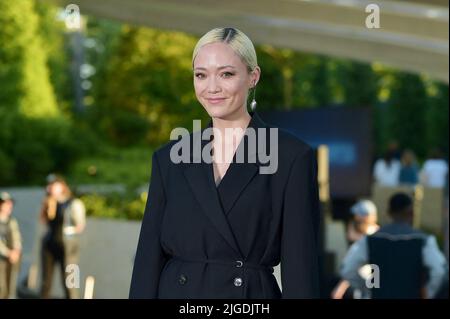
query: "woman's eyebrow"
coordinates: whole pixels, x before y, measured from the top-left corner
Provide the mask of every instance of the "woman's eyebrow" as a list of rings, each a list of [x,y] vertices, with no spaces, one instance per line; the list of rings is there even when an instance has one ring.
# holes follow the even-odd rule
[[[230,65],[224,65],[226,66],[221,66],[217,68],[219,70],[230,67],[231,68],[235,68],[234,66]],[[197,67],[193,70],[206,70],[206,68],[202,67]]]

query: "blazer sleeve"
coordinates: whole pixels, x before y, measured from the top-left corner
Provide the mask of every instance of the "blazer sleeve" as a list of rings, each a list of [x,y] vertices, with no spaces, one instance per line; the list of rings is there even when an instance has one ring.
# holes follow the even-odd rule
[[[151,178],[146,205],[139,238],[130,287],[129,298],[132,299],[157,298],[158,287],[160,274],[165,264],[166,260],[160,241],[160,236],[162,217],[165,205],[165,197],[162,179],[156,151],[152,159],[152,169]]]
[[[281,265],[282,299],[319,298],[319,274],[318,251],[318,237],[320,217],[320,210],[317,176],[317,164],[314,151],[310,148],[298,154],[291,168],[285,191],[283,214],[281,246]]]

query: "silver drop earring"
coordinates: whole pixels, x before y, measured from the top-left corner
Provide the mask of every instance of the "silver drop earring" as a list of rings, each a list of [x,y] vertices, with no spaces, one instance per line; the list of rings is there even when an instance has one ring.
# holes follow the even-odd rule
[[[256,83],[255,86],[253,88],[253,99],[250,105],[251,110],[254,111],[256,109],[257,103],[255,99],[256,87]]]

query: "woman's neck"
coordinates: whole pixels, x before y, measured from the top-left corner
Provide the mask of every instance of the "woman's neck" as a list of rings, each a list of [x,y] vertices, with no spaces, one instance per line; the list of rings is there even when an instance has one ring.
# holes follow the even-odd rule
[[[225,136],[225,129],[230,128],[235,129],[240,128],[245,131],[245,130],[248,126],[252,117],[250,115],[247,111],[248,110],[245,110],[241,112],[240,113],[231,115],[229,118],[212,118],[212,123],[214,128],[218,129],[222,134],[222,136]]]
[[[227,119],[219,118],[213,118],[213,127],[219,131],[215,134],[220,134],[220,138],[214,138],[212,147],[214,151],[214,162],[219,163],[229,163],[232,159],[233,155],[237,148],[250,122],[251,118],[250,114],[245,110],[241,115],[232,119],[228,118]]]

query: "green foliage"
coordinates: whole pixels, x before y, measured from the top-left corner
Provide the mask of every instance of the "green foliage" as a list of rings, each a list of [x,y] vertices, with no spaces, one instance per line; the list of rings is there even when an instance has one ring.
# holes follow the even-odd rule
[[[72,162],[87,154],[92,154],[100,143],[83,124],[70,121],[70,114],[62,115],[56,101],[63,106],[70,103],[70,87],[68,75],[69,58],[64,49],[63,25],[56,20],[57,8],[29,0],[19,0],[17,1],[0,1],[0,88],[0,155],[2,176],[0,180],[1,185],[14,185],[42,183],[46,175],[51,172],[64,173]],[[59,93],[56,98],[54,89]]]
[[[5,185],[11,183],[14,179],[14,164],[12,158],[11,158],[0,149],[0,173],[1,171],[0,178],[0,185]]]
[[[33,144],[26,141],[18,141],[14,148],[13,153],[15,160],[15,174],[18,180],[21,180],[25,182],[36,182],[43,181],[46,174],[50,172],[52,168],[52,161],[49,153],[43,144]]]
[[[430,149],[433,148],[438,148],[442,150],[448,158],[449,152],[449,89],[448,85],[440,83],[433,83],[432,89],[435,91],[429,102],[429,108],[427,114],[427,130],[428,134],[426,142]]]
[[[111,116],[104,117],[101,123],[101,127],[110,139],[120,146],[128,146],[140,143],[144,141],[148,130],[150,129],[150,123],[143,117],[133,112],[119,109],[115,109],[110,115]]]
[[[49,80],[46,52],[43,48],[43,43],[38,31],[39,21],[38,17],[34,10],[34,0],[18,0],[16,1],[0,1],[0,88],[0,109],[30,117],[53,117],[59,114],[53,90]]]
[[[73,107],[73,88],[70,71],[70,62],[71,56],[66,44],[65,27],[64,23],[61,19],[57,19],[59,8],[41,1],[36,1],[35,6],[36,13],[39,15],[39,24],[38,31],[43,43],[45,44],[42,48],[46,51],[47,59],[47,64],[49,71],[50,82],[54,89],[58,106],[59,109],[67,114]]]
[[[41,184],[44,180],[45,176],[51,172],[58,172],[63,173],[68,169],[69,165],[77,160],[81,157],[93,153],[98,145],[97,139],[91,134],[83,129],[78,127],[69,121],[61,118],[53,119],[42,119],[28,118],[17,115],[6,117],[10,119],[4,122],[0,134],[3,143],[1,150],[7,156],[14,159],[14,165],[8,169],[14,172],[14,180],[21,184],[31,184],[36,183]],[[7,180],[2,180],[3,183],[14,182],[9,179]]]
[[[345,104],[350,107],[373,107],[377,102],[378,97],[377,96],[379,89],[377,74],[373,71],[371,65],[357,62],[344,61],[340,63],[339,70],[337,74],[338,77],[343,89]]]
[[[258,63],[261,67],[261,76],[256,91],[256,99],[258,103],[258,109],[261,110],[282,109],[284,105],[283,102],[283,75],[275,54],[277,54],[277,50],[271,46],[265,45],[266,46],[255,47],[258,59]]]
[[[332,87],[330,72],[330,58],[308,54],[287,49],[278,49],[268,45],[256,46],[258,62],[262,70],[261,80],[258,85],[257,95],[258,105],[258,109],[265,110],[271,110],[275,109],[286,110],[301,108],[320,107],[327,106],[336,100],[335,96],[336,88]]]
[[[418,156],[423,158],[426,154],[427,149],[426,136],[425,116],[428,106],[428,99],[424,84],[420,76],[406,73],[397,74],[392,90],[391,97],[388,102],[389,106],[389,131],[392,138],[398,141],[402,148],[409,148],[415,151]]]
[[[73,164],[70,168],[68,178],[71,184],[120,184],[124,185],[129,189],[134,189],[148,182],[150,177],[151,167],[151,162],[152,150],[147,148],[122,149],[114,148],[105,148],[95,157],[86,157]]]
[[[87,214],[89,216],[95,217],[110,218],[134,220],[142,220],[146,203],[147,193],[142,193],[139,197],[132,193],[123,194],[115,193],[105,195],[92,193],[94,194],[86,194],[79,197],[85,205]]]
[[[311,88],[312,86],[311,94],[314,106],[321,107],[328,106],[331,102],[333,97],[330,86],[330,78],[327,65],[328,60],[324,57],[318,57],[318,58],[314,66],[314,71],[311,80]]]
[[[147,143],[160,143],[168,140],[169,134],[173,127],[180,126],[189,127],[193,118],[205,118],[203,109],[196,100],[192,87],[192,76],[191,55],[195,42],[194,38],[178,32],[169,32],[150,29],[124,26],[117,45],[104,73],[94,78],[96,91],[94,92],[95,106],[92,113],[94,119],[98,120],[100,131],[118,145],[131,144],[138,144],[142,136]],[[124,138],[123,131],[129,134],[131,138]]]

